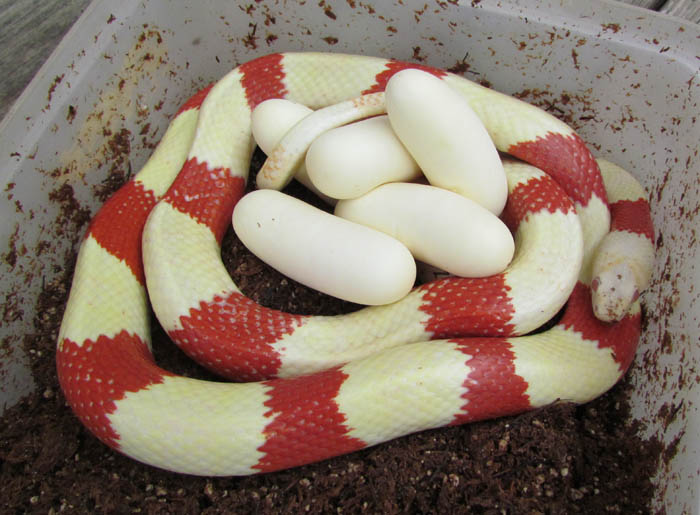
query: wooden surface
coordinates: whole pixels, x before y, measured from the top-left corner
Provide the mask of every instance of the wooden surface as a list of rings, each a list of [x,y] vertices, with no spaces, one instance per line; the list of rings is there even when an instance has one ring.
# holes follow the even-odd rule
[[[0,120],[43,63],[50,55],[64,35],[90,2],[90,0],[0,0]]]
[[[3,117],[42,64],[48,57],[74,22],[89,4],[91,0],[0,0],[0,119]],[[700,0],[624,0],[628,3],[682,17],[700,24]]]

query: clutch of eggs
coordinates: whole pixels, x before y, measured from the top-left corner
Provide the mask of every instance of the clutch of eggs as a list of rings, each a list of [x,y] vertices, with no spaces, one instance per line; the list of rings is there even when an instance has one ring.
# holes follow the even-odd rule
[[[258,190],[243,197],[233,211],[233,226],[240,240],[258,257],[292,279],[330,295],[361,304],[374,305],[387,304],[403,298],[413,287],[416,275],[415,257],[431,271],[429,277],[451,274],[466,277],[484,277],[502,272],[513,258],[514,244],[512,234],[498,217],[507,199],[507,184],[501,159],[484,126],[465,99],[437,77],[419,70],[409,69],[396,73],[386,86],[387,115],[374,117],[330,130],[318,137],[307,151],[305,162],[295,172],[294,177],[335,207],[335,216],[275,190]],[[312,112],[310,108],[281,98],[262,102],[252,113],[252,128],[255,141],[268,155],[292,127]]]

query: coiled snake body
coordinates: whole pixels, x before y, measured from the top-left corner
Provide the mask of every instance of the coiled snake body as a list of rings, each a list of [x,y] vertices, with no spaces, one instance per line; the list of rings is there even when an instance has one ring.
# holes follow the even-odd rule
[[[239,475],[276,470],[328,458],[420,430],[516,413],[561,400],[584,402],[602,394],[620,378],[633,358],[640,332],[639,294],[648,280],[653,254],[651,219],[643,190],[627,173],[602,161],[603,175],[584,143],[569,127],[539,109],[446,72],[423,67],[462,93],[482,120],[499,149],[523,161],[506,161],[510,194],[503,217],[515,234],[517,255],[505,273],[485,279],[448,278],[422,285],[397,303],[336,317],[297,316],[261,307],[241,294],[220,262],[220,244],[236,202],[243,193],[253,146],[250,130],[250,110],[267,98],[288,98],[317,109],[365,94],[381,92],[392,73],[416,65],[375,58],[333,54],[272,54],[241,65],[213,86],[195,95],[179,110],[147,165],[103,206],[91,223],[82,245],[57,347],[57,368],[61,386],[76,416],[104,443],[138,460],[170,470],[200,475]],[[157,367],[150,352],[149,300],[163,328],[187,354],[223,376],[248,383],[215,383],[180,377]],[[527,336],[565,306],[563,317],[549,330]],[[600,322],[590,305],[593,290],[598,318],[616,322]],[[600,246],[603,259],[592,258]]]

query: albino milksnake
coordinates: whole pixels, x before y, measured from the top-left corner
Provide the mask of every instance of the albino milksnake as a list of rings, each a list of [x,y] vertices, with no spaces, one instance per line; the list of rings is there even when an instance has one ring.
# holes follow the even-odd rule
[[[604,176],[582,140],[568,126],[533,106],[437,69],[377,58],[332,54],[273,54],[245,63],[183,105],[146,166],[108,201],[91,222],[80,252],[57,346],[57,373],[67,400],[84,425],[108,445],[140,461],[179,472],[206,475],[237,475],[271,471],[324,459],[424,429],[517,413],[560,400],[584,402],[604,393],[622,376],[633,358],[641,330],[639,295],[649,277],[653,258],[651,218],[643,190],[625,171],[602,161]],[[498,149],[530,164],[507,160],[510,195],[503,217],[516,236],[516,258],[505,273],[485,279],[447,278],[423,285],[397,303],[336,317],[304,317],[263,308],[242,295],[224,269],[218,253],[233,207],[244,191],[251,156],[250,114],[255,105],[268,98],[288,98],[314,109],[382,90],[391,74],[407,67],[419,67],[437,75],[463,94],[485,125]],[[188,355],[230,379],[256,381],[248,383],[214,383],[179,377],[156,366],[150,352],[149,299],[162,326]],[[553,316],[567,302],[563,316],[551,329],[523,337]],[[591,283],[602,298],[598,315],[617,322],[599,322],[591,309]],[[602,264],[594,264],[594,253],[609,230],[612,211],[612,228]],[[609,283],[625,277],[625,288]],[[624,289],[623,299],[609,297]]]

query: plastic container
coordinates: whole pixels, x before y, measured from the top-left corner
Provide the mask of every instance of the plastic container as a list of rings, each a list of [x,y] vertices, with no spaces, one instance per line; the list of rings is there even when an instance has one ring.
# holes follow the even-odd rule
[[[423,2],[376,2],[372,11],[359,1],[294,4],[260,1],[247,11],[235,3],[210,0],[190,4],[154,0],[149,2],[93,2],[0,124],[0,239],[3,243],[0,279],[3,310],[0,344],[0,412],[34,388],[22,337],[30,331],[41,283],[50,281],[76,249],[77,225],[50,199],[70,192],[82,207],[94,212],[100,203],[95,193],[116,162],[108,143],[122,127],[132,132],[130,168],[139,169],[179,104],[195,90],[225,74],[232,66],[274,51],[305,50],[359,53],[417,61],[444,68],[455,67],[499,90],[518,95],[566,118],[599,154],[627,168],[641,179],[651,197],[658,245],[653,284],[645,296],[647,324],[634,369],[634,416],[645,422],[645,436],[657,435],[677,454],[657,471],[657,506],[671,513],[700,513],[700,273],[697,268],[700,189],[698,102],[700,98],[698,56],[699,26],[614,2],[476,1],[460,6],[440,2],[423,9]]]

